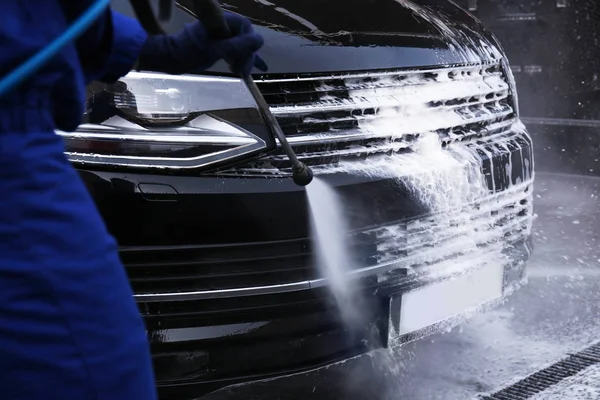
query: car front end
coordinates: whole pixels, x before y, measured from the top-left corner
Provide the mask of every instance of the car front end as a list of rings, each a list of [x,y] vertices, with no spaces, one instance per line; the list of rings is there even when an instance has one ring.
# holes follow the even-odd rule
[[[534,175],[531,139],[519,119],[516,91],[507,62],[496,40],[466,12],[445,1],[371,1],[329,1],[327,13],[319,1],[298,2],[278,0],[255,2],[231,0],[226,7],[249,17],[267,42],[261,53],[271,70],[254,78],[300,160],[313,169],[315,176],[337,190],[350,228],[347,239],[356,261],[348,276],[358,283],[356,296],[365,300],[361,327],[348,327],[340,317],[326,278],[315,266],[306,190],[292,183],[291,166],[245,86],[220,63],[202,75],[164,75],[149,71],[132,72],[114,85],[90,84],[85,122],[75,133],[58,132],[64,137],[67,152],[93,196],[111,233],[115,236],[148,331],[161,398],[192,398],[228,385],[308,370],[379,348],[410,341],[453,324],[483,306],[497,303],[524,282],[526,262],[531,252],[532,196]],[[172,30],[194,20],[188,2],[180,0]],[[434,157],[420,156],[415,148],[434,136]],[[417,190],[422,175],[430,175],[442,188]],[[472,191],[471,173],[482,174],[484,191]],[[446,200],[463,180],[463,197],[454,202]],[[126,1],[114,1],[114,8],[132,15]],[[410,170],[415,159],[421,167]]]

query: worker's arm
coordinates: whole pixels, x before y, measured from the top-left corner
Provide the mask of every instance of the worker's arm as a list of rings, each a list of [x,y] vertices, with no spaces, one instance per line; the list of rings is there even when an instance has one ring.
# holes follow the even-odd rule
[[[212,40],[200,22],[189,24],[179,33],[172,35],[156,35],[148,36],[138,21],[110,9],[105,15],[103,19],[99,21],[79,39],[76,45],[85,76],[86,83],[95,80],[113,82],[129,72],[135,66],[160,72],[175,73],[182,73],[205,70],[221,59],[225,59],[230,65],[233,72],[248,75],[254,66],[262,70],[266,70],[266,65],[255,53],[263,44],[263,38],[254,32],[251,23],[244,17],[230,13],[225,13],[225,18],[234,37],[224,40]]]
[[[110,82],[118,79],[129,72],[134,66],[143,47],[149,37],[139,22],[135,19],[123,15],[115,11],[111,11],[111,17],[109,22],[111,25],[110,51],[106,61],[106,66],[103,74],[98,80]]]
[[[129,72],[133,67],[148,37],[145,31],[137,20],[123,15],[113,10],[108,10],[87,32],[78,39],[76,45],[81,64],[83,68],[86,83],[96,80],[107,82],[113,82]]]
[[[247,18],[230,12],[224,12],[224,18],[232,35],[228,40],[212,40],[209,34],[200,22],[187,24],[183,30],[173,35],[160,35],[150,36],[144,45],[138,59],[140,69],[144,69],[175,74],[202,71],[209,68],[216,62],[222,59],[228,63],[232,72],[248,76],[254,67],[264,71],[268,70],[266,64],[256,53],[263,45],[263,38],[255,32],[251,23]]]

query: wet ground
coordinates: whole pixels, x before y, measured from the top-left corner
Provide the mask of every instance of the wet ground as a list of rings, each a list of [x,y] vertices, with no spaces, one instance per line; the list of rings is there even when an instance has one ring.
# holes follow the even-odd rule
[[[536,243],[533,257],[529,264],[529,283],[498,308],[479,315],[449,332],[438,334],[393,350],[383,350],[303,375],[287,377],[226,389],[203,398],[207,400],[254,399],[283,399],[321,400],[329,399],[460,400],[474,399],[479,393],[492,391],[509,382],[538,370],[571,352],[575,352],[600,339],[600,178],[581,177],[572,175],[538,173],[536,177],[536,198],[535,211],[538,215],[534,229]],[[598,378],[600,369],[596,366],[564,382],[539,396],[535,399],[600,399]]]

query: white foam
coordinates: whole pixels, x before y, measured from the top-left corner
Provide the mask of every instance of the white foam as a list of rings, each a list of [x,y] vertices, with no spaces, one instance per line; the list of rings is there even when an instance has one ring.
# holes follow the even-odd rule
[[[432,264],[420,270],[441,276],[487,265],[507,264],[508,260],[503,251],[508,241],[519,239],[531,232],[531,180],[512,181],[513,160],[511,156],[503,167],[507,188],[497,193],[494,159],[499,154],[509,154],[517,148],[522,161],[525,154],[518,140],[529,140],[523,125],[517,120],[495,123],[509,129],[490,138],[468,141],[453,140],[445,149],[437,131],[442,127],[462,125],[465,117],[453,107],[429,107],[424,100],[430,97],[429,91],[415,91],[411,100],[395,106],[401,98],[408,99],[406,87],[379,80],[374,84],[383,86],[384,94],[374,87],[349,90],[349,99],[343,101],[353,104],[369,102],[376,103],[377,117],[358,118],[358,131],[379,136],[397,137],[409,132],[419,132],[414,141],[409,141],[411,152],[371,157],[363,161],[341,162],[337,165],[323,167],[318,171],[322,174],[345,173],[395,179],[402,183],[431,214],[427,220],[410,222],[407,229],[388,227],[378,231],[378,262],[388,262],[398,258],[397,249],[406,250],[408,255],[401,260],[400,266],[410,269],[412,265]],[[352,297],[343,280],[340,265],[349,266],[348,252],[341,243],[332,244],[332,240],[343,240],[346,229],[335,220],[342,217],[331,211],[326,211],[336,200],[319,181],[307,187],[313,213],[321,213],[322,232],[313,231],[320,240],[320,265],[324,275],[332,280],[332,288],[339,303]],[[491,88],[485,82],[486,76],[465,76],[464,82],[452,81],[444,95],[450,99],[470,96],[483,99],[488,91],[497,92],[499,84]],[[485,162],[491,162],[492,186],[491,191],[482,170],[485,157]],[[491,112],[485,108],[481,115],[468,115],[468,120],[489,119]],[[390,147],[390,142],[370,148],[373,152]],[[430,86],[419,77],[421,89]],[[434,81],[444,80],[444,74],[438,74]],[[516,217],[520,211],[526,211],[525,216]],[[521,232],[513,235],[510,230]],[[462,110],[464,114],[474,111]]]
[[[359,126],[351,132],[365,137],[390,138],[378,144],[370,144],[368,150],[360,146],[351,150],[375,153],[363,161],[341,161],[336,165],[324,165],[315,170],[319,174],[342,173],[396,180],[409,190],[413,196],[429,213],[426,219],[409,223],[407,227],[386,227],[378,232],[378,262],[391,262],[400,258],[398,266],[410,269],[414,264],[423,273],[442,276],[493,265],[505,265],[510,261],[503,251],[511,242],[529,234],[531,227],[531,178],[522,170],[518,180],[513,181],[513,157],[498,158],[498,154],[520,156],[522,168],[527,168],[522,142],[532,142],[519,119],[501,120],[514,112],[505,100],[509,95],[509,86],[495,69],[486,67],[474,50],[470,55],[481,67],[447,69],[428,74],[420,73],[408,74],[401,79],[381,76],[368,80],[347,78],[345,83],[349,97],[344,99],[323,98],[320,102],[306,106],[277,107],[277,114],[309,112],[314,109],[374,109],[374,113],[358,113],[351,116],[323,120],[314,116],[303,123],[338,122],[342,119],[354,119]],[[350,268],[349,252],[339,241],[344,240],[346,229],[332,209],[341,205],[321,182],[317,181],[307,187],[313,215],[314,236],[320,241],[319,266],[332,283],[332,289],[341,307],[354,294],[346,286],[343,268]],[[430,18],[438,15],[407,1],[397,0]],[[491,189],[483,172],[483,163],[491,163]],[[487,128],[464,132],[464,127],[474,123],[482,123]],[[408,152],[390,153],[398,138],[403,138],[396,149],[405,148]],[[457,33],[442,21],[434,21],[442,29],[451,29],[455,38]],[[497,194],[496,181],[505,183]],[[449,129],[447,140],[439,133]],[[339,130],[339,136],[348,135],[349,131]],[[485,44],[480,43],[472,47],[481,50]],[[505,177],[495,176],[499,170],[504,171]],[[398,256],[398,250],[406,250],[402,256]],[[493,165],[500,161],[506,165]],[[331,88],[323,87],[323,93]]]
[[[409,9],[416,15],[429,23],[436,28],[445,39],[450,41],[450,50],[461,54],[461,57],[468,61],[477,63],[489,58],[500,59],[502,56],[496,46],[487,42],[480,38],[476,39],[466,33],[466,29],[460,29],[456,27],[456,22],[447,17],[442,13],[433,10],[428,7],[409,0],[396,0],[400,4]]]

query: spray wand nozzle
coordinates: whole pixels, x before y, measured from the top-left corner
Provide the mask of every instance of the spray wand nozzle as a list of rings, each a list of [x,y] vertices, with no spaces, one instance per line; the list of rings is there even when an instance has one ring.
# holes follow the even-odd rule
[[[300,162],[292,167],[293,173],[293,180],[297,185],[301,186],[305,186],[309,184],[313,179],[313,173],[311,169],[301,162]]]
[[[281,146],[290,160],[292,167],[293,180],[297,185],[304,186],[308,185],[313,179],[313,174],[311,169],[303,163],[299,161],[295,153],[286,138],[278,122],[271,112],[269,106],[266,102],[261,92],[251,76],[243,77],[244,81],[256,102],[260,110],[273,130]],[[231,37],[231,33],[225,20],[220,6],[217,0],[196,0],[193,2],[195,15],[202,23],[211,37],[217,39],[225,39]]]

